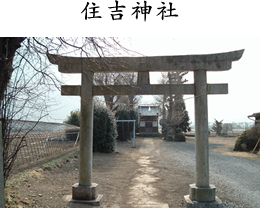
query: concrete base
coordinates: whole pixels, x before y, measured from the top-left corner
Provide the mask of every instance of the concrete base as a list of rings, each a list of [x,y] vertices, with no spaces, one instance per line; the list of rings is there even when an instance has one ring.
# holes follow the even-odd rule
[[[76,200],[72,199],[72,195],[68,195],[64,197],[64,200],[72,203],[80,203],[87,204],[93,206],[99,206],[103,203],[104,199],[103,195],[99,194],[97,198],[93,200]]]
[[[216,189],[214,185],[209,185],[209,187],[199,187],[195,185],[197,184],[190,184],[189,190],[189,194],[191,201],[206,202],[214,202],[215,200],[216,193]]]
[[[192,201],[189,196],[190,195],[186,195],[185,197],[184,195],[185,201],[187,206],[185,207],[190,208],[223,208],[223,205],[221,200],[217,197],[215,197],[215,201],[211,202],[204,202]]]
[[[79,183],[77,183],[72,186],[72,199],[75,200],[95,200],[98,196],[98,184],[94,183],[93,182],[91,186],[80,186]]]
[[[199,187],[195,185],[197,184],[190,184],[189,191],[189,195],[184,196],[187,206],[187,208],[223,208],[223,206],[221,200],[217,197],[216,196],[216,189],[214,185],[209,185],[209,187]]]

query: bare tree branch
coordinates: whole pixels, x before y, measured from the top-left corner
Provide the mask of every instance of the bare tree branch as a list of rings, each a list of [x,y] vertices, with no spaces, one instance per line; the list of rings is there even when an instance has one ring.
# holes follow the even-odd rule
[[[46,55],[50,53],[65,55],[87,57],[99,57],[112,56],[120,54],[129,54],[130,51],[121,45],[119,39],[115,38],[90,37],[76,38],[70,38],[60,37],[56,38],[50,37],[30,37],[26,38],[0,38],[0,85],[1,107],[1,121],[3,122],[4,154],[5,180],[6,180],[12,171],[13,165],[17,154],[25,143],[25,135],[21,137],[16,137],[22,130],[17,131],[16,134],[11,134],[13,120],[35,120],[39,122],[44,116],[48,115],[50,106],[55,104],[55,99],[50,96],[50,92],[56,89],[60,89],[61,80],[57,77],[55,72],[53,72]],[[125,75],[120,74],[112,74],[111,77],[106,77],[107,82],[119,83],[126,79]],[[115,69],[116,65],[123,65],[126,63],[115,63],[104,62],[98,67],[106,67],[110,69]],[[118,101],[119,97],[109,99],[112,103]],[[104,82],[95,82],[101,85]],[[30,128],[27,133],[32,130]]]

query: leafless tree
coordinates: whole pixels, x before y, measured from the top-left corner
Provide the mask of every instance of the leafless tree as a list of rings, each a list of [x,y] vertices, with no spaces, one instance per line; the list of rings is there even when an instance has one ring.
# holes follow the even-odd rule
[[[135,73],[96,73],[94,77],[94,81],[96,85],[100,85],[104,87],[107,85],[132,85],[136,84],[137,80],[137,74]],[[105,102],[107,107],[113,111],[115,111],[119,108],[123,106],[127,108],[133,108],[135,104],[137,104],[139,101],[141,97],[136,95],[119,96],[117,95],[110,95],[108,96],[104,96]]]
[[[49,114],[49,108],[53,101],[50,95],[52,90],[56,89],[60,90],[60,80],[52,69],[46,55],[50,53],[60,55],[86,57],[98,57],[115,56],[124,53],[131,53],[131,51],[123,47],[120,43],[118,39],[114,38],[89,37],[77,38],[48,38],[36,38],[30,37],[26,38],[0,38],[0,85],[1,107],[1,120],[3,124],[3,143],[4,149],[3,153],[5,178],[6,180],[12,171],[12,167],[18,152],[26,143],[25,136],[20,137],[19,141],[16,140],[15,145],[12,145],[16,134],[12,134],[12,119],[29,120],[34,120],[38,121],[43,117]],[[103,61],[101,67],[114,68],[116,64]],[[16,131],[18,133],[22,131],[21,129]],[[24,135],[26,135],[27,130]]]
[[[229,131],[232,132],[232,133],[234,137],[233,124],[231,123],[224,123],[222,129],[223,134],[224,136],[228,136],[228,133]]]
[[[135,108],[139,101],[140,101],[141,97],[140,95],[128,95],[126,96],[121,96],[119,100],[119,104],[121,108],[131,109]],[[125,77],[124,78],[123,83],[129,85],[135,85],[137,82],[137,73],[124,73]]]
[[[118,73],[96,73],[94,77],[94,83],[98,85],[102,85],[103,87],[107,85],[117,85],[121,84],[122,80],[123,79],[120,79],[122,75]],[[108,95],[106,96],[104,96],[105,102],[107,107],[113,111],[114,111],[120,106],[116,103],[119,101],[120,97],[121,96]]]

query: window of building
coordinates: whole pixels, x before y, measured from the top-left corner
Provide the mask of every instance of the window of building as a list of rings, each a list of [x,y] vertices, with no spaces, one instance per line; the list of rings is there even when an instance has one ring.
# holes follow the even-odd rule
[[[157,121],[153,121],[153,125],[152,123],[153,127],[158,127]]]
[[[140,127],[145,127],[145,121],[140,121]]]

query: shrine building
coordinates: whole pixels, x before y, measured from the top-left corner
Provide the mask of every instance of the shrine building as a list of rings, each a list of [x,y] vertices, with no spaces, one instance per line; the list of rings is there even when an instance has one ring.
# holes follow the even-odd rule
[[[148,135],[146,134],[158,135],[158,121],[159,107],[157,106],[139,106],[138,108],[139,118],[140,116],[139,133],[141,135],[143,134]]]

